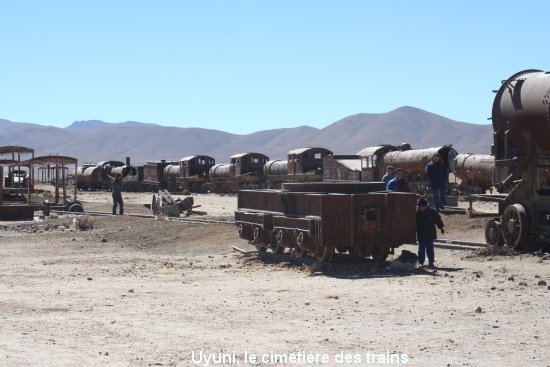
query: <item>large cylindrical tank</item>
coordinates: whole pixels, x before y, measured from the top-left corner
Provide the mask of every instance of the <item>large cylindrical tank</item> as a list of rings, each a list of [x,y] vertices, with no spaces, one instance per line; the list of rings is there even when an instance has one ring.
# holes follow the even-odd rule
[[[539,70],[526,70],[515,74],[503,82],[496,95],[492,110],[492,121],[495,134],[495,152],[497,160],[506,159],[528,154],[531,149],[530,145],[532,140],[541,150],[550,151],[550,73]]]
[[[99,188],[99,183],[101,176],[101,168],[96,166],[86,167],[82,171],[78,176],[78,186],[85,188]]]
[[[126,177],[128,173],[131,169],[131,166],[126,165],[124,166],[116,167],[112,167],[109,174],[111,177],[115,177],[117,174],[121,174],[122,177]]]
[[[498,181],[495,168],[495,157],[490,155],[474,154],[458,154],[451,164],[451,168],[454,172],[455,176],[463,182],[471,185],[475,185],[484,188],[488,188]]]
[[[287,175],[288,173],[288,160],[270,160],[265,164],[263,168],[263,172],[265,176],[272,176]]]
[[[222,178],[232,177],[234,174],[233,175],[234,170],[232,164],[217,164],[210,168],[209,172],[209,176],[211,179]]]
[[[458,154],[456,150],[450,145],[444,145],[446,146],[433,148],[417,149],[402,151],[394,151],[386,153],[380,166],[382,172],[386,171],[387,166],[392,166],[395,168],[401,168],[406,176],[415,175],[420,176],[424,175],[426,165],[431,159],[434,153],[439,153],[440,156],[447,168],[450,168],[450,163]]]
[[[176,179],[176,178],[180,177],[180,166],[179,164],[177,165],[167,165],[164,169],[163,173],[163,177],[167,179],[168,178]]]

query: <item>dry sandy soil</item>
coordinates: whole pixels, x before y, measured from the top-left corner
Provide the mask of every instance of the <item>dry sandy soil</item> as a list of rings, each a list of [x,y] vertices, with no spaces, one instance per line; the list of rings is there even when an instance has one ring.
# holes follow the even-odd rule
[[[550,261],[544,253],[508,256],[486,255],[473,251],[436,249],[437,272],[399,265],[395,260],[402,250],[416,251],[413,245],[401,246],[385,265],[377,266],[369,262],[349,263],[345,256],[337,257],[334,263],[321,267],[310,261],[301,262],[289,255],[245,255],[231,250],[234,245],[249,248],[237,235],[234,226],[223,224],[198,224],[124,216],[89,217],[81,222],[92,226],[87,230],[75,229],[72,215],[31,222],[0,222],[0,366],[7,366],[234,366],[358,366],[377,365],[446,366],[550,366],[549,307]],[[449,238],[482,242],[485,219],[469,219],[464,215],[443,215]],[[197,195],[194,199],[202,218],[231,218],[236,205],[236,196]],[[110,211],[110,194],[93,192],[80,195],[88,211]],[[152,194],[124,194],[126,213],[150,214],[143,204],[151,202]],[[288,362],[271,359],[273,352]],[[220,352],[226,361],[219,364]]]

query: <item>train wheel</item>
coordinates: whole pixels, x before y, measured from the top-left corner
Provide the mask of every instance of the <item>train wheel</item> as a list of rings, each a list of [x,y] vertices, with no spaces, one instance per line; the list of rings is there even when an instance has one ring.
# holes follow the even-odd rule
[[[308,250],[297,247],[297,248],[294,249],[292,254],[297,257],[301,258],[305,258],[308,254]]]
[[[256,249],[260,252],[265,252],[267,251],[267,247],[264,245],[255,244]]]
[[[279,254],[284,253],[285,249],[284,240],[284,234],[283,230],[279,229],[272,244],[272,251]]]
[[[519,249],[526,246],[527,232],[527,218],[525,208],[520,204],[514,204],[507,207],[504,212],[502,219],[502,226],[504,238],[508,246],[512,246]]]
[[[81,213],[85,211],[84,210],[81,204],[77,203],[73,203],[69,208],[69,212],[77,212]]]
[[[501,247],[504,243],[504,239],[502,235],[501,228],[501,223],[494,220],[489,220],[486,225],[485,230],[485,238],[487,246],[496,247]]]
[[[286,248],[283,244],[276,244],[274,245],[273,245],[271,249],[272,249],[273,253],[280,254],[284,253]]]
[[[331,261],[334,255],[335,247],[334,245],[323,245],[325,246],[321,246],[321,248],[316,251],[316,257],[318,261],[323,262],[327,262]]]
[[[379,244],[381,245],[377,245],[373,246],[373,249],[371,255],[374,261],[377,262],[384,262],[389,254],[390,247],[386,244]]]

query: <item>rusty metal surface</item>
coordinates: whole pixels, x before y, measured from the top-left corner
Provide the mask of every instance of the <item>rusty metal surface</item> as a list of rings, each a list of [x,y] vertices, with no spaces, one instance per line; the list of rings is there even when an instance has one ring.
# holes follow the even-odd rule
[[[180,177],[184,178],[201,176],[206,178],[211,167],[215,166],[215,159],[212,157],[204,155],[196,155],[192,156],[185,157],[180,160]]]
[[[361,160],[362,159],[357,156],[328,155],[323,162],[323,181],[362,181],[361,174],[362,165]]]
[[[263,170],[264,175],[268,175],[266,176],[273,175],[287,175],[288,171],[288,160],[270,160],[264,165]]]
[[[460,179],[464,183],[471,185],[475,185],[487,189],[500,181],[495,165],[495,157],[490,155],[474,154],[459,154],[452,163],[451,167],[456,177]]]
[[[387,152],[399,150],[398,149],[397,147],[392,145],[391,145],[386,144],[378,146],[370,147],[363,148],[355,154],[361,157],[364,157],[376,155],[383,155],[387,153]]]
[[[9,204],[5,202],[0,207],[0,220],[32,220],[34,216],[35,207],[33,205],[21,204]]]
[[[20,146],[13,146],[9,145],[11,146],[1,146],[0,149],[0,155],[16,153],[29,154],[34,154],[34,149],[26,147]]]
[[[209,173],[209,177],[212,179],[219,178],[232,177],[235,175],[234,172],[234,166],[230,164],[217,164],[210,168]]]
[[[549,114],[550,92],[550,75],[540,70],[526,70],[515,74],[503,82],[495,97],[492,112],[492,121],[495,134],[495,145],[497,159],[512,158],[513,150],[509,149],[506,153],[505,140],[511,144],[510,148],[517,149],[523,154],[527,154],[530,139],[534,140],[536,144],[540,149],[550,152],[550,123]]]
[[[144,181],[153,183],[157,183],[161,182],[164,178],[164,171],[165,167],[171,165],[175,165],[175,166],[179,165],[179,161],[173,161],[162,160],[158,161],[148,161],[144,166]]]
[[[78,163],[77,159],[72,157],[55,155],[50,155],[46,156],[41,156],[35,157],[29,160],[25,161],[25,163],[37,165],[43,164],[42,165],[50,164],[55,165],[55,164],[60,165],[64,164],[65,165],[74,164]]]
[[[164,168],[163,177],[169,177],[175,179],[181,176],[181,169],[179,164],[177,165],[168,165]]]
[[[327,149],[318,147],[312,148],[303,148],[292,150],[288,153],[288,175],[299,175],[318,170],[322,172],[323,160],[327,155],[333,154],[333,152]]]
[[[387,167],[391,165],[395,168],[400,168],[404,171],[405,175],[424,174],[426,164],[429,163],[434,153],[439,153],[444,164],[449,168],[452,161],[459,153],[450,145],[444,145],[446,146],[421,149],[415,149],[403,151],[395,151],[387,153],[384,157],[381,165],[382,171],[380,172],[385,172]]]
[[[383,259],[391,247],[396,247],[402,244],[415,242],[415,208],[416,198],[415,194],[379,191],[375,192],[368,192],[367,188],[381,187],[379,182],[371,185],[340,185],[348,187],[338,189],[334,188],[337,184],[328,185],[336,191],[353,192],[356,193],[315,193],[320,184],[309,184],[310,189],[317,188],[311,192],[268,190],[247,190],[239,191],[238,208],[235,214],[235,221],[241,237],[259,244],[279,250],[287,247],[298,248],[303,252],[310,252],[324,261],[331,258],[334,248],[346,249],[359,258],[371,256]],[[296,184],[299,188],[307,185]]]
[[[266,159],[266,163],[269,159],[269,157],[265,155],[260,153],[250,152],[247,152],[243,153],[239,153],[234,155],[230,157],[230,161],[231,159],[253,157],[262,159]]]
[[[354,194],[357,193],[366,193],[376,191],[385,191],[385,184],[382,182],[340,182],[336,183],[328,182],[320,182],[318,183],[284,183],[282,186],[282,191],[303,192],[338,193]]]

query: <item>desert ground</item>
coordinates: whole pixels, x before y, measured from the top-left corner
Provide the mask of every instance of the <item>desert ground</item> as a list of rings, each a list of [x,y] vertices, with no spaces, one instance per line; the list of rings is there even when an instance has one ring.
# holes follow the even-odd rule
[[[436,270],[421,269],[397,261],[403,250],[415,252],[415,244],[403,245],[383,265],[350,262],[343,254],[332,263],[321,267],[312,260],[299,260],[291,255],[245,254],[232,250],[233,245],[249,251],[254,248],[239,238],[234,226],[226,224],[203,224],[130,216],[78,216],[61,214],[28,222],[0,222],[0,366],[368,366],[372,365],[449,366],[550,366],[550,315],[550,261],[547,252],[517,254],[512,251],[485,251],[436,249]],[[469,219],[465,214],[442,214],[449,238],[483,243],[486,217]],[[194,195],[195,213],[191,218],[231,219],[237,204],[236,196]],[[110,193],[83,192],[78,194],[87,211],[111,211]],[[152,194],[123,193],[126,214],[151,214],[144,205],[151,202]],[[489,205],[480,209],[488,212],[495,209]]]

